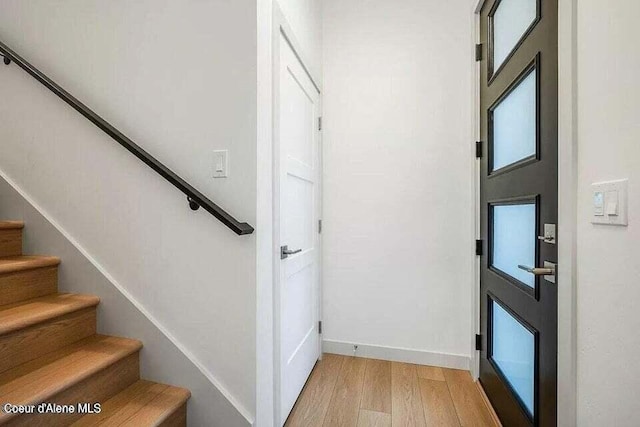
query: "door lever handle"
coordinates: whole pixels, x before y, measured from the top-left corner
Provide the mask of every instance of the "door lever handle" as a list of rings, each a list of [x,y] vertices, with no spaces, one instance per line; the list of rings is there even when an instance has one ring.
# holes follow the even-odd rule
[[[287,258],[291,255],[293,255],[302,252],[302,249],[293,250],[289,250],[287,245],[281,247],[281,260],[283,260]]]
[[[536,267],[530,267],[522,265],[518,265],[519,269],[520,269],[533,274],[537,276],[551,276],[556,274],[556,270],[555,267],[542,267],[544,268]]]

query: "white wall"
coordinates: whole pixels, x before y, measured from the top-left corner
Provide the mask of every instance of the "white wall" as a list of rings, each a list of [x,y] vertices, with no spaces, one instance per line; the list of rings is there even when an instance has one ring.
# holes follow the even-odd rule
[[[640,386],[640,366],[636,361],[640,350],[640,313],[637,304],[640,299],[640,253],[637,246],[640,241],[640,87],[640,54],[637,47],[637,23],[640,19],[640,3],[633,0],[621,0],[604,4],[593,0],[579,0],[578,5],[577,43],[578,57],[578,214],[577,222],[578,242],[577,310],[578,368],[578,426],[638,426],[638,408],[637,391]],[[616,228],[590,225],[591,199],[591,182],[629,177],[629,228]]]
[[[238,237],[203,210],[193,214],[188,208],[185,197],[17,67],[0,68],[0,170],[41,207],[100,264],[128,294],[180,344],[249,420],[255,409],[255,305],[256,299],[255,236]],[[240,220],[256,223],[256,3],[244,1],[154,0],[68,0],[60,3],[43,0],[3,0],[0,5],[0,38]],[[229,148],[231,175],[227,180],[212,180],[212,150]]]
[[[437,360],[428,356],[434,353],[471,357],[474,215],[472,104],[473,69],[471,64],[473,36],[472,10],[469,1],[406,0],[401,2],[378,0],[324,0],[324,124],[323,140],[325,157],[324,240],[324,338],[336,349],[335,341],[416,350],[427,355],[420,360]]]

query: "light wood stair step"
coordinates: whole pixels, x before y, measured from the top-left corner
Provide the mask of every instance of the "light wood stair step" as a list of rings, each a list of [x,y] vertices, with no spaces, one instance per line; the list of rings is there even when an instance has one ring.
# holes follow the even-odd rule
[[[81,339],[94,335],[96,331],[96,308],[100,299],[94,296],[67,294],[55,294],[48,296],[42,297],[0,307],[0,372],[37,358],[45,354],[62,348]]]
[[[21,229],[25,228],[24,227],[24,222],[20,221],[0,221],[0,230]]]
[[[95,402],[106,401],[139,379],[139,354],[142,344],[136,340],[99,335],[95,335],[0,374],[0,402],[25,405],[52,402],[60,404],[76,404],[80,402]],[[7,423],[11,426],[46,426],[51,427],[66,426],[80,418],[79,414],[20,415],[0,413],[0,424]]]
[[[165,427],[184,426],[186,421],[186,403],[191,394],[185,389],[143,380],[139,380],[120,393],[104,403],[100,414],[86,415],[77,422],[71,427],[109,426],[134,427],[142,427],[161,426]]]
[[[0,307],[0,335],[4,335],[25,328],[83,309],[97,306],[101,300],[98,297],[89,295],[69,294],[55,294],[53,295],[33,299],[22,302]]]
[[[22,231],[24,227],[24,223],[19,221],[0,221],[0,257],[18,256],[22,254]]]
[[[60,265],[60,259],[56,257],[46,256],[15,256],[13,257],[8,257],[0,258],[0,274],[7,274],[41,268],[56,266]]]
[[[55,293],[57,292],[57,287],[58,267],[60,263],[60,259],[56,257],[40,256],[16,256],[0,258],[0,306],[11,304]]]

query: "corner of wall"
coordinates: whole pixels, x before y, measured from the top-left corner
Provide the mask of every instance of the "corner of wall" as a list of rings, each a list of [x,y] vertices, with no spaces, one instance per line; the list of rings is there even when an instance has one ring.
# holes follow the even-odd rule
[[[256,236],[256,387],[256,425],[263,427],[273,426],[275,420],[274,407],[274,383],[273,276],[273,145],[272,137],[273,127],[273,48],[272,40],[273,26],[273,0],[258,0],[257,11],[257,91],[258,95],[257,104],[258,119],[257,130],[257,177]]]

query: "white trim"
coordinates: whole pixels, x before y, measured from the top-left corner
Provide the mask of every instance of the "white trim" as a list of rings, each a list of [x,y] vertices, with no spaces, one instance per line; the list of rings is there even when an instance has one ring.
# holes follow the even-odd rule
[[[559,78],[558,151],[559,178],[558,261],[558,360],[557,388],[558,392],[557,425],[570,427],[577,425],[577,327],[576,306],[577,270],[576,266],[577,248],[577,153],[578,149],[577,130],[578,105],[577,100],[577,0],[559,0],[559,32]]]
[[[255,425],[259,427],[274,427],[274,422],[274,333],[273,258],[274,254],[273,233],[273,134],[274,130],[273,103],[273,0],[257,0],[257,7],[257,140],[256,156],[257,160],[256,247],[256,417]]]
[[[281,51],[280,47],[281,21],[285,19],[278,5],[274,0],[273,10],[272,49],[272,109],[273,113],[272,134],[272,206],[273,215],[272,232],[272,250],[271,254],[273,275],[272,280],[273,285],[272,289],[273,299],[272,304],[273,322],[272,326],[273,338],[271,345],[271,351],[273,355],[273,406],[272,410],[274,426],[279,426],[280,420],[281,397],[280,384],[281,372],[280,359],[280,328],[278,327],[280,307],[280,299],[279,286],[281,273],[280,268],[280,258],[275,255],[279,252],[280,238],[280,190],[279,165],[280,161],[279,126],[280,121],[279,116],[280,70],[280,61]]]
[[[472,298],[471,347],[471,352],[472,356],[470,370],[472,376],[476,381],[479,377],[480,371],[480,352],[475,350],[475,335],[481,333],[480,316],[480,301],[481,297],[480,292],[480,258],[476,256],[474,259],[471,296],[472,294]],[[470,59],[473,72],[472,91],[471,95],[473,110],[470,153],[475,153],[475,142],[481,140],[480,125],[480,84],[479,86],[481,68],[479,62],[475,60],[475,55],[471,55]],[[475,239],[480,239],[481,235],[480,206],[480,179],[481,163],[480,159],[474,159],[473,167],[471,169],[473,175],[471,179],[474,186],[472,205],[475,213],[473,221],[473,227]],[[471,42],[475,49],[475,44],[480,42],[480,11],[484,0],[482,0],[473,12],[473,23],[474,27],[473,38]]]
[[[352,343],[330,340],[323,340],[323,352],[327,353],[376,359],[440,367],[454,369],[469,370],[471,360],[469,356],[463,355],[433,352],[411,349],[356,343]],[[357,350],[354,354],[354,345],[357,345]]]
[[[253,418],[250,413],[215,377],[186,347],[163,326],[162,323],[146,310],[142,304],[138,301],[112,276],[108,272],[78,241],[74,238],[43,208],[24,190],[2,170],[0,170],[0,176],[27,202],[43,217],[65,238],[130,302],[170,341],[184,354],[212,384],[226,398],[242,417],[244,417],[248,424],[253,425]]]

